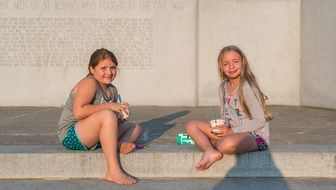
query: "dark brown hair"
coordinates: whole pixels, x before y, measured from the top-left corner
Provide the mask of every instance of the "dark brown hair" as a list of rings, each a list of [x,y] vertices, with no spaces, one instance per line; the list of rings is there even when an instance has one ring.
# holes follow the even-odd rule
[[[94,68],[102,61],[106,59],[109,59],[118,66],[118,62],[117,59],[114,54],[110,51],[106,49],[102,48],[100,49],[98,49],[93,52],[90,58],[90,61],[88,66],[89,74],[91,74],[90,69],[90,67]]]

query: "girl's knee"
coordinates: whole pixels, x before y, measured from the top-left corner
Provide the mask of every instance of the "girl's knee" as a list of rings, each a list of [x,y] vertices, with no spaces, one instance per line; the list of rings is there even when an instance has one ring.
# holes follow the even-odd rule
[[[193,130],[197,125],[195,121],[190,121],[186,123],[185,128],[187,132],[189,132]]]
[[[113,112],[115,111],[109,110],[105,109],[107,110],[103,110],[99,112],[98,113],[98,117],[99,117],[98,119],[103,123],[117,123],[117,118],[115,113]]]
[[[142,133],[142,127],[138,124],[136,124],[132,127],[134,127],[134,131],[139,132],[137,133]]]
[[[220,143],[216,144],[216,149],[220,152],[224,154],[231,155],[236,153],[237,149],[237,145],[233,142],[232,141],[223,139]]]

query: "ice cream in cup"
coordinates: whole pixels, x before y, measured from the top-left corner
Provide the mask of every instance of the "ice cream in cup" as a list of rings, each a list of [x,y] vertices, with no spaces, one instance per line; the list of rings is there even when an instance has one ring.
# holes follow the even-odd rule
[[[220,132],[220,130],[215,128],[218,126],[223,125],[225,125],[226,124],[224,120],[222,119],[215,119],[210,121],[211,131],[217,133],[215,132]]]
[[[122,111],[122,115],[123,119],[128,120],[129,116],[129,110],[127,109],[123,110]]]
[[[124,109],[126,110],[122,110],[122,119],[127,120],[128,120],[129,116],[129,112],[130,114],[129,109]],[[118,102],[121,103],[122,103],[122,99],[120,94],[118,94],[118,95],[117,99],[118,97]]]

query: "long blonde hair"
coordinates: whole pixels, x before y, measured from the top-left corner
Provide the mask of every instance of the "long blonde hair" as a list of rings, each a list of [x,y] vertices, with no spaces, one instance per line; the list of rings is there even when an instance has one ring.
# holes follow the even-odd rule
[[[250,119],[252,118],[251,113],[247,105],[246,104],[243,94],[243,84],[245,80],[248,82],[251,87],[261,106],[264,112],[265,118],[267,121],[272,119],[273,118],[271,114],[268,110],[267,108],[266,101],[268,98],[261,90],[259,87],[255,77],[250,68],[249,65],[248,61],[244,53],[236,46],[232,45],[230,46],[224,47],[220,52],[218,58],[218,68],[220,75],[221,78],[223,82],[228,82],[229,78],[227,77],[223,71],[221,62],[222,58],[222,57],[226,52],[233,51],[237,53],[241,56],[242,62],[242,69],[240,77],[241,81],[242,81],[239,86],[238,91],[238,96],[241,107]]]

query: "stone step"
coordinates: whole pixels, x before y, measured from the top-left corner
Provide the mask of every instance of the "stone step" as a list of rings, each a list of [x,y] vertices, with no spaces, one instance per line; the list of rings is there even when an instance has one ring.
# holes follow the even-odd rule
[[[279,145],[272,147],[270,151],[249,153],[238,155],[225,155],[221,160],[216,162],[206,171],[199,171],[195,170],[194,165],[200,160],[202,153],[194,146],[162,145],[151,145],[149,148],[136,151],[130,154],[124,155],[120,154],[120,161],[124,170],[131,175],[141,178],[163,178],[168,177],[187,178],[208,177],[212,178],[225,177],[311,177],[336,178],[336,147],[332,145]],[[56,179],[79,178],[102,178],[105,176],[106,168],[104,157],[101,150],[97,150],[89,152],[73,151],[65,150],[61,145],[2,145],[0,148],[0,179]]]
[[[116,189],[121,190],[247,190],[306,190],[335,190],[336,184],[336,180],[332,178],[283,178],[277,177],[273,178],[271,177],[261,178],[235,177],[233,178],[140,178],[138,182],[134,185],[128,186],[122,186],[99,179],[70,179],[62,180],[30,179],[16,179],[10,180],[4,179],[0,180],[0,189],[3,190],[69,190],[112,190]]]

